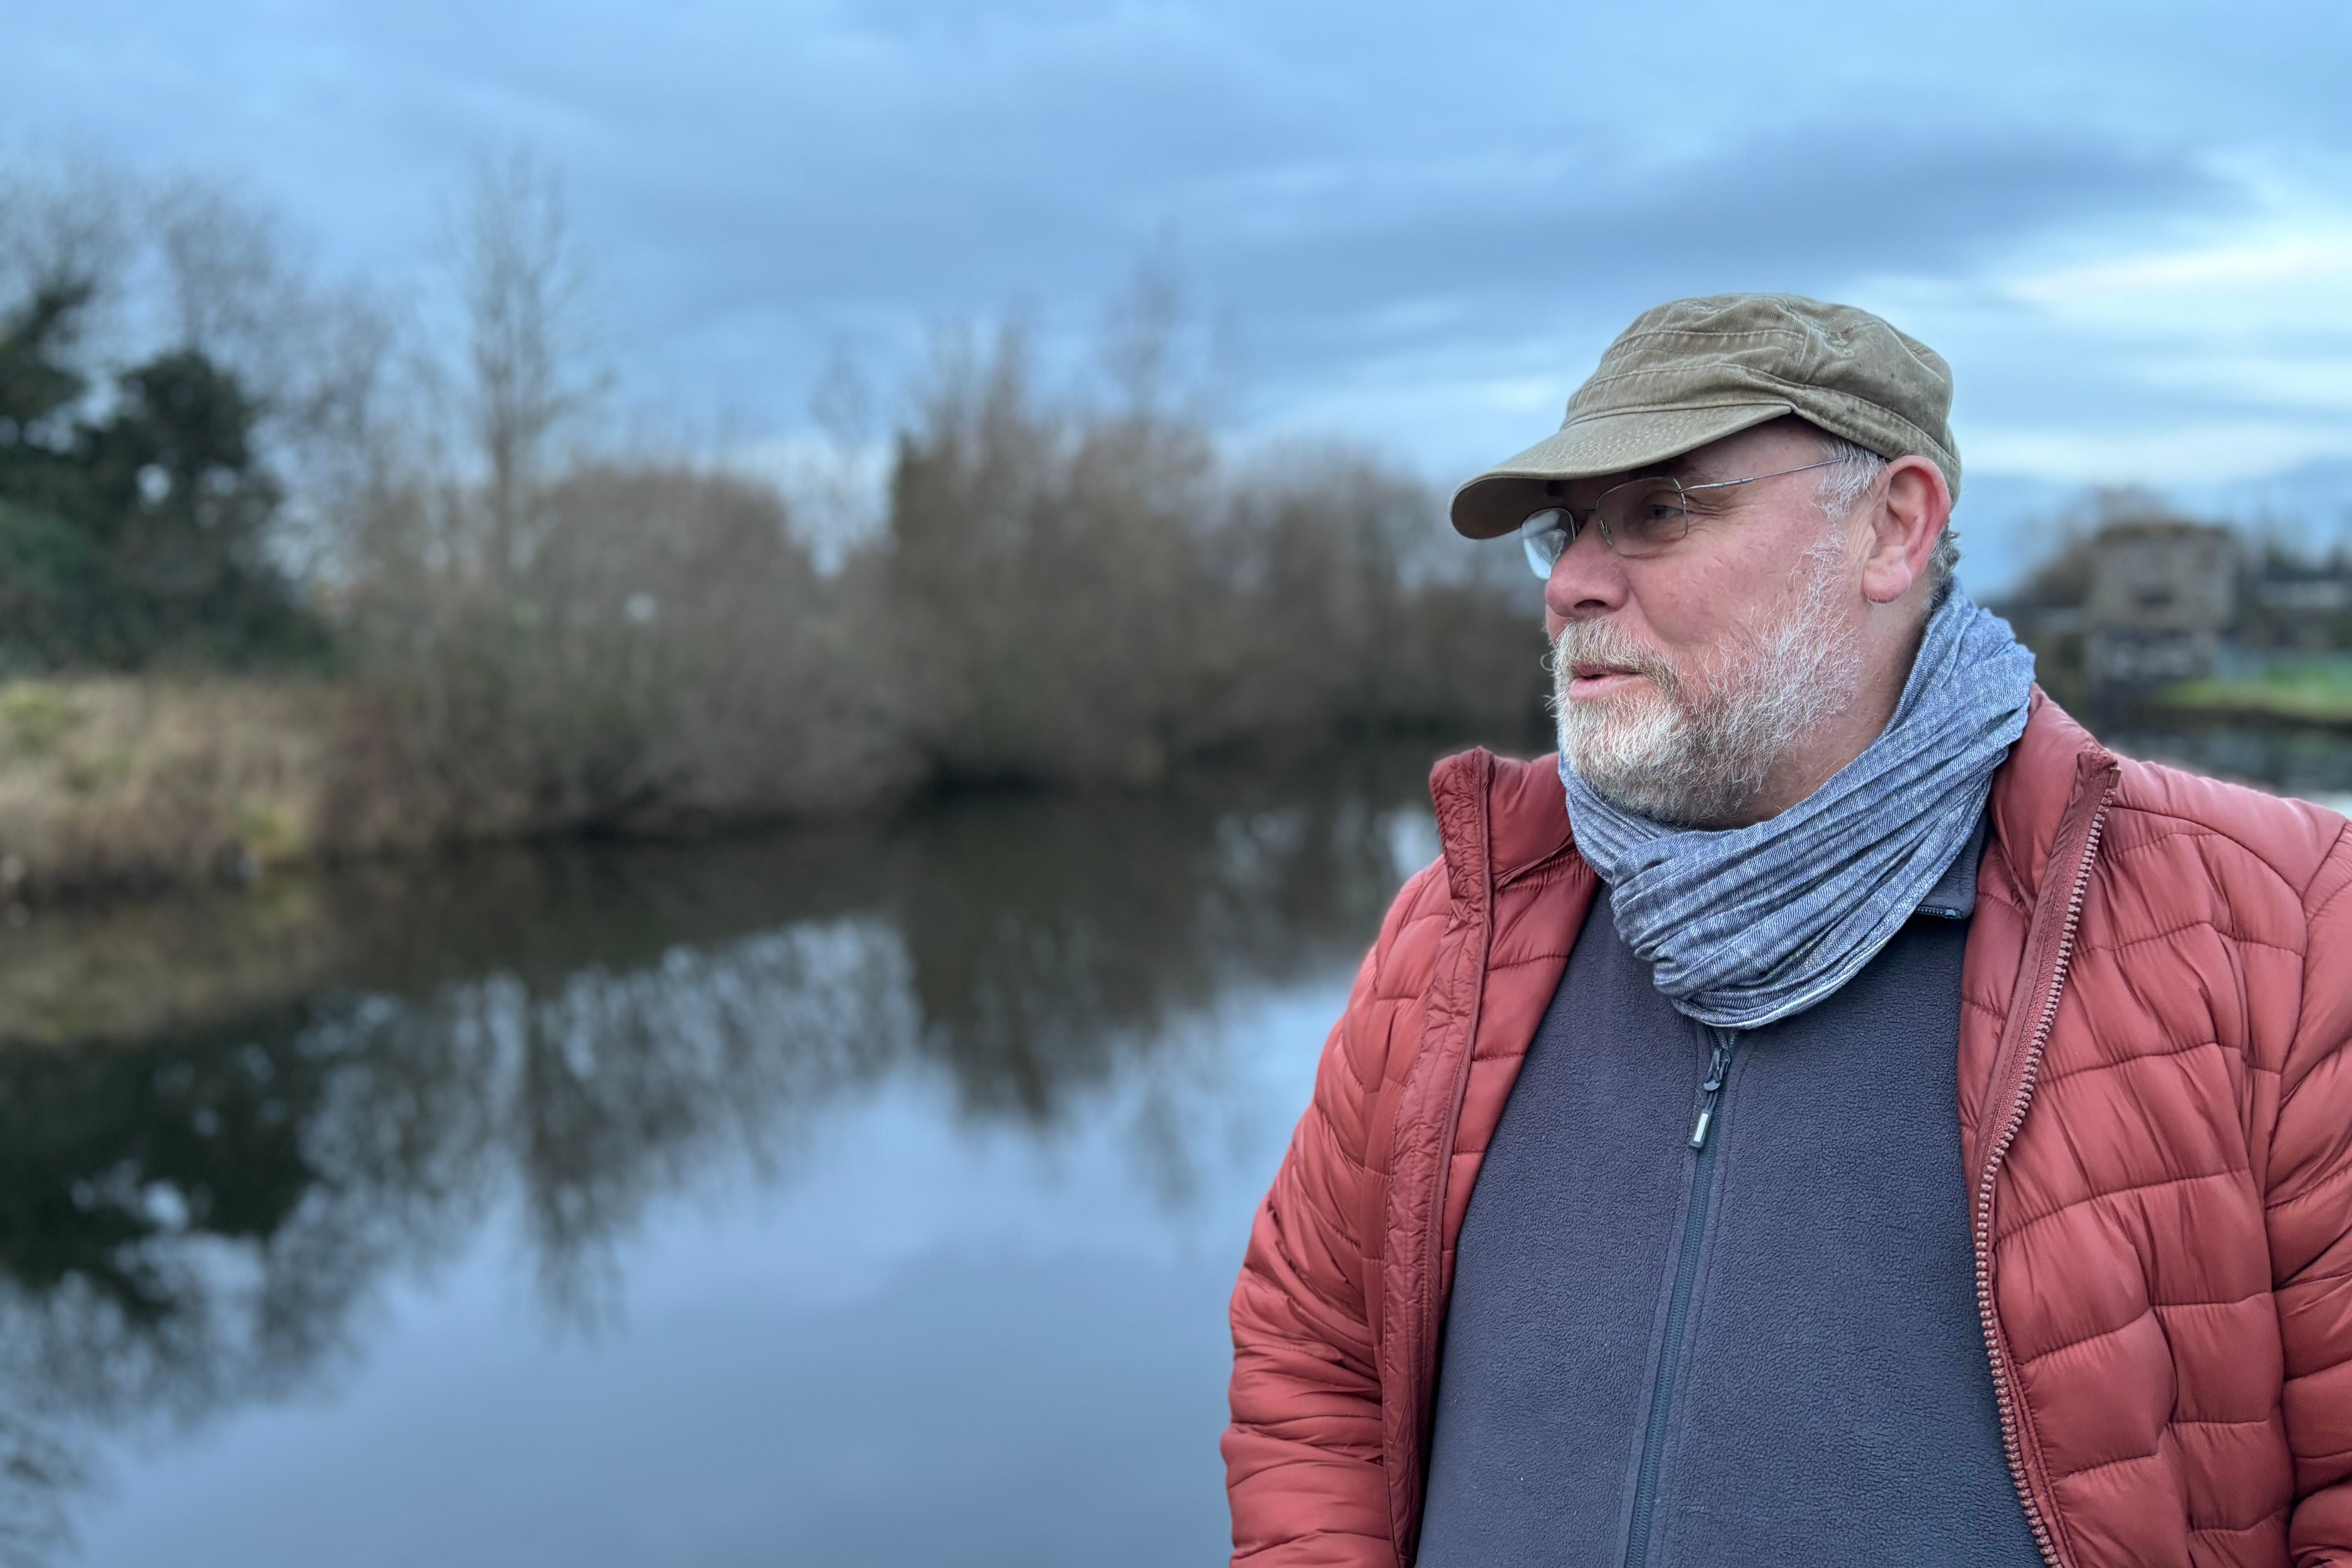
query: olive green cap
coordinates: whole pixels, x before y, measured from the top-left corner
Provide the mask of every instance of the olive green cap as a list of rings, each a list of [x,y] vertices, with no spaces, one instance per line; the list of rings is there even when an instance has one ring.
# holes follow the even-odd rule
[[[1456,531],[1474,539],[1507,534],[1547,503],[1546,483],[1642,469],[1755,426],[1792,414],[1889,459],[1916,453],[1935,462],[1958,497],[1961,468],[1948,426],[1953,386],[1948,366],[1939,354],[1867,311],[1790,295],[1747,293],[1680,300],[1647,310],[1609,346],[1594,373],[1572,395],[1559,432],[1464,484],[1452,498],[1451,517]]]

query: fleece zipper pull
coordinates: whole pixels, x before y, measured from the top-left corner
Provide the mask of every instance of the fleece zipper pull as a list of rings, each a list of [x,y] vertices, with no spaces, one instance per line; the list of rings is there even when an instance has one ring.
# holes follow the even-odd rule
[[[1698,1266],[1706,1237],[1717,1154],[1707,1144],[1738,1036],[1733,1030],[1709,1027],[1713,1047],[1702,1089],[1702,1105],[1687,1143],[1694,1154],[1683,1211],[1680,1237],[1664,1332],[1654,1371],[1632,1510],[1624,1568],[1643,1568],[1648,1558],[1660,1478],[1688,1314],[1697,1284]]]
[[[1714,1030],[1716,1039],[1706,1078],[1701,1086],[1703,1099],[1696,1121],[1688,1141],[1690,1148],[1696,1152],[1705,1148],[1730,1062],[1736,1037],[1732,1030]]]

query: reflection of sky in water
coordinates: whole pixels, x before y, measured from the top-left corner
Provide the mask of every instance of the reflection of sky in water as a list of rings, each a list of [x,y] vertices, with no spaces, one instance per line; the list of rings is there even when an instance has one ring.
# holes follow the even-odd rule
[[[0,1049],[0,1093],[41,1136],[20,1142],[14,1184],[31,1198],[0,1222],[0,1444],[47,1471],[0,1497],[0,1559],[109,1563],[1196,1563],[1223,1553],[1223,1308],[1253,1207],[1279,1156],[1355,960],[1397,880],[1435,847],[1411,768],[1189,800],[983,803],[865,836],[459,869],[453,883],[308,911],[295,1000],[265,1005],[267,969],[239,957],[242,992],[222,1000],[220,919],[256,919],[247,904],[208,906],[184,921],[199,984],[173,979],[169,942],[141,950],[156,995],[109,1006],[109,1038]],[[0,1025],[60,987],[33,973],[0,1000]],[[27,969],[86,960],[57,931]],[[389,963],[390,931],[442,933]]]
[[[518,1259],[515,1215],[504,1212],[441,1275],[390,1292],[362,1358],[303,1397],[229,1416],[200,1444],[167,1436],[120,1468],[119,1499],[82,1530],[89,1563],[1202,1563],[1223,1551],[1223,1306],[1248,1220],[1311,1081],[1313,1046],[1344,998],[1344,976],[1229,1002],[1201,1025],[1195,1083],[1121,1084],[1100,1094],[1071,1133],[1041,1148],[1023,1133],[961,1125],[931,1086],[896,1082],[826,1124],[784,1183],[709,1182],[656,1204],[611,1257],[612,1294],[598,1325],[552,1324]],[[1178,1195],[1134,1134],[1173,1094],[1190,1186]]]

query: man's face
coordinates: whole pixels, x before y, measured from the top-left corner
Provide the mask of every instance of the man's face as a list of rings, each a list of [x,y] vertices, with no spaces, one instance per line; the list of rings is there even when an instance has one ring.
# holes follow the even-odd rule
[[[1555,642],[1555,694],[1563,754],[1590,786],[1624,808],[1664,821],[1712,827],[1738,820],[1776,764],[1853,697],[1861,676],[1861,628],[1867,608],[1859,585],[1859,563],[1846,530],[1826,518],[1818,501],[1821,469],[1692,493],[1689,535],[1659,554],[1629,560],[1612,553],[1589,524],[1555,565],[1545,590],[1547,624]],[[1688,486],[1774,473],[1821,461],[1821,440],[1793,420],[1744,432],[1642,473],[1668,472]],[[1634,474],[1571,482],[1560,499],[1581,517],[1603,490]]]

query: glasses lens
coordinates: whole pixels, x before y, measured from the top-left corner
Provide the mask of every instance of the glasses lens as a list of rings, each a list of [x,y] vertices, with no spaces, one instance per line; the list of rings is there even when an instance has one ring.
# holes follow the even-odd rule
[[[1680,541],[1688,531],[1687,499],[1680,486],[1672,479],[1646,479],[1629,481],[1604,493],[1595,506],[1613,549],[1622,556],[1638,556],[1654,553]]]
[[[1548,509],[1530,515],[1522,525],[1519,533],[1530,569],[1538,579],[1548,581],[1555,563],[1572,541],[1573,532],[1568,513],[1560,509]]]

